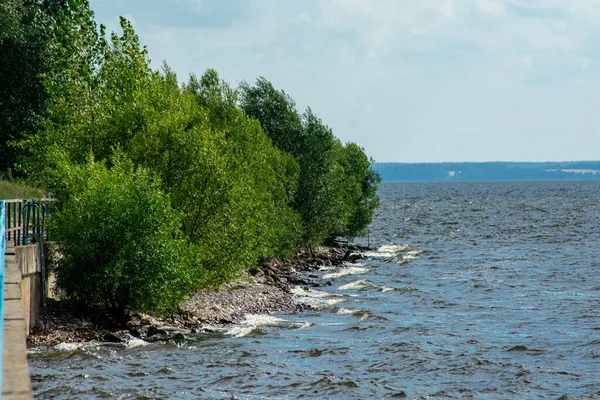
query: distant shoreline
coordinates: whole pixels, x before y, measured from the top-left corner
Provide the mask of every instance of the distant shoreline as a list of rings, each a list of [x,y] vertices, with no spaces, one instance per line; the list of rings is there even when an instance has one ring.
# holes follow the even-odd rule
[[[374,163],[373,167],[381,176],[384,182],[476,182],[509,181],[563,181],[600,180],[600,161],[583,161],[579,162],[465,162],[459,163],[455,162],[439,163]]]

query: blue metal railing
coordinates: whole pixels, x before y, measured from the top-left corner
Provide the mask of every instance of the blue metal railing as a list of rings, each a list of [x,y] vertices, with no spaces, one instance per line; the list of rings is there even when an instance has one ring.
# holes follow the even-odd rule
[[[45,230],[45,220],[50,214],[54,206],[54,199],[30,200],[5,200],[5,216],[6,224],[5,231],[7,240],[12,240],[15,246],[27,245],[31,240],[35,241],[40,239],[42,231],[47,241],[48,236]]]
[[[2,360],[3,356],[2,352],[3,346],[3,334],[4,326],[3,328],[4,316],[4,277],[6,254],[6,207],[4,201],[0,201],[0,388],[2,388]]]

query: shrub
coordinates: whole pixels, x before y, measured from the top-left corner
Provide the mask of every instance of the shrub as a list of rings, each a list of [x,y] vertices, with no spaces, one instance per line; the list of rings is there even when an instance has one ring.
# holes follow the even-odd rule
[[[128,310],[149,311],[166,313],[176,310],[181,300],[198,285],[193,272],[199,251],[181,238],[179,215],[171,207],[169,198],[160,191],[158,183],[142,169],[135,171],[131,162],[116,156],[112,161],[114,165],[110,170],[105,164],[92,161],[82,167],[62,166],[66,179],[76,179],[83,174],[86,178],[83,185],[72,185],[81,188],[79,192],[71,193],[59,211],[51,218],[50,228],[62,254],[56,265],[57,284],[67,298],[84,305],[102,305],[118,317],[123,317]]]

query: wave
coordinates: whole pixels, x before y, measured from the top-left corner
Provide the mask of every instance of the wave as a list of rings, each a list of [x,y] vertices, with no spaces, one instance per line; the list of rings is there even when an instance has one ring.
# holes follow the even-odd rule
[[[334,279],[339,278],[344,276],[362,274],[369,272],[369,268],[357,267],[345,267],[341,269],[340,269],[336,272],[334,272],[323,275],[323,279]]]
[[[240,324],[229,329],[225,333],[226,335],[238,338],[246,336],[253,333],[265,333],[259,328],[266,326],[279,326],[288,321],[284,319],[275,317],[270,315],[258,314],[246,314],[244,320]]]
[[[359,280],[341,286],[337,289],[340,290],[360,290],[369,288],[373,286],[371,283],[366,280]]]

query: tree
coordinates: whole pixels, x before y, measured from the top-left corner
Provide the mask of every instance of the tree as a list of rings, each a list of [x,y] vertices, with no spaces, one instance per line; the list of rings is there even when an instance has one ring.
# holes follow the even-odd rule
[[[50,229],[63,257],[58,259],[56,268],[57,284],[64,292],[67,298],[81,304],[93,306],[101,305],[112,311],[116,317],[123,318],[127,311],[143,310],[166,313],[177,310],[180,301],[201,283],[197,272],[199,251],[197,247],[186,243],[180,231],[180,215],[171,208],[169,198],[159,189],[159,183],[143,169],[134,170],[133,164],[121,155],[116,155],[112,160],[113,167],[109,170],[104,162],[96,162],[90,158],[87,164],[78,166],[66,163],[61,165],[57,173],[62,176],[64,185],[70,187],[70,192],[64,192],[62,208],[50,219]]]
[[[256,121],[246,117],[236,105],[236,93],[211,70],[198,79],[192,77],[189,84],[180,89],[174,73],[165,65],[163,74],[154,77],[143,98],[144,110],[147,126],[131,141],[130,154],[135,162],[152,169],[161,177],[164,190],[170,195],[174,207],[184,214],[183,230],[191,242],[200,244],[207,250],[203,255],[202,262],[208,282],[215,285],[239,277],[242,272],[255,265],[259,258],[292,253],[297,245],[300,229],[299,217],[287,205],[287,195],[297,176],[286,182],[287,174],[297,173],[297,166],[294,160],[274,148]]]
[[[257,119],[267,134],[278,148],[291,154],[299,164],[298,189],[291,204],[301,215],[304,229],[303,234],[303,242],[309,246],[320,244],[326,238],[338,235],[353,236],[364,232],[371,220],[373,211],[378,202],[376,188],[379,181],[377,174],[370,168],[369,161],[362,149],[352,143],[344,147],[331,131],[309,107],[301,117],[296,110],[294,101],[285,92],[276,90],[265,78],[259,78],[253,87],[244,82],[240,85],[242,96],[239,104],[246,114]]]
[[[365,235],[368,227],[372,221],[373,214],[379,203],[379,198],[377,195],[377,186],[381,182],[381,178],[377,172],[371,167],[373,160],[368,158],[363,149],[354,143],[350,142],[344,146],[343,153],[343,162],[345,174],[344,180],[346,187],[345,193],[347,197],[346,201],[350,206],[350,214],[345,229],[337,233],[339,236],[352,237],[361,236]]]
[[[301,166],[301,173],[299,177],[299,189],[293,205],[303,215],[304,227],[304,237],[305,243],[312,246],[318,245],[325,239],[343,230],[349,213],[347,205],[344,201],[344,170],[340,162],[342,155],[342,146],[329,127],[325,126],[309,107],[303,116],[303,129],[300,150],[296,153],[296,158]]]
[[[244,82],[240,86],[241,93],[240,104],[242,110],[248,115],[258,120],[266,134],[270,137],[276,147],[284,151],[295,155],[301,153],[302,139],[302,119],[297,110],[293,99],[283,91],[276,90],[271,83],[261,76],[253,87]]]
[[[0,2],[0,155],[0,172],[9,171],[13,174],[25,174],[29,172],[18,166],[27,152],[15,145],[27,136],[36,134],[46,116],[46,108],[48,96],[43,84],[43,75],[48,72],[51,61],[50,31],[48,27],[53,22],[44,5],[38,6],[37,2],[24,0],[8,0]]]

